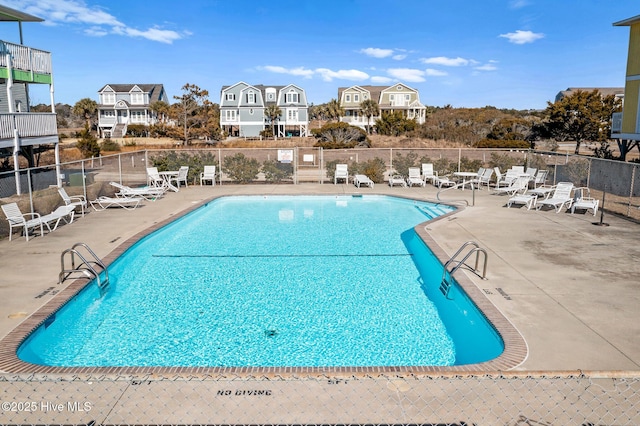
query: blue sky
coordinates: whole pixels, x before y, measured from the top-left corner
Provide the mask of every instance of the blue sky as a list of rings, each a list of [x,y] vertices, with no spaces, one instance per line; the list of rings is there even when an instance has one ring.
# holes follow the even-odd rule
[[[220,102],[220,87],[242,81],[252,84],[277,85],[295,84],[306,90],[309,101],[317,105],[337,97],[338,88],[356,85],[390,85],[400,81],[419,90],[422,103],[429,106],[480,107],[488,105],[500,108],[543,109],[559,91],[571,87],[624,87],[629,27],[614,27],[612,23],[640,14],[638,0],[280,0],[276,2],[249,0],[130,1],[125,0],[0,0],[1,4],[44,18],[44,23],[22,23],[24,44],[52,52],[56,101],[72,105],[86,96],[97,101],[97,91],[107,83],[163,83],[171,99],[181,94],[181,87],[189,82],[209,91],[210,101]],[[2,23],[0,40],[19,42],[18,24]],[[32,90],[33,103],[49,103],[48,87]]]

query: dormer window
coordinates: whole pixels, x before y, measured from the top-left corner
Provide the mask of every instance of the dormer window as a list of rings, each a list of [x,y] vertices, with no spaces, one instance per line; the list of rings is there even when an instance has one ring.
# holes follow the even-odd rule
[[[102,93],[102,104],[108,105],[112,105],[115,104],[116,96],[115,98],[115,93],[111,92],[104,92],[106,93]]]
[[[251,104],[255,103],[255,93],[252,91],[247,94],[247,102]]]
[[[289,103],[298,103],[299,95],[297,92],[292,91],[286,94],[286,102]]]
[[[144,94],[140,92],[135,92],[130,94],[131,100],[131,104],[135,105],[139,105],[144,104]]]
[[[345,102],[351,102],[351,96],[350,94],[346,94],[345,97]]]
[[[235,99],[235,93],[225,93],[225,100],[228,101],[234,101]]]

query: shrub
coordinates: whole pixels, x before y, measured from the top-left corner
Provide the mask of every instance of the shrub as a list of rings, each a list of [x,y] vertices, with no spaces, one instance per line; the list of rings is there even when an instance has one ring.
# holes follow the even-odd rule
[[[76,142],[76,146],[80,151],[83,157],[86,158],[96,157],[100,155],[100,147],[98,143],[97,139],[90,130],[88,125],[85,125],[84,130],[80,131],[78,141]]]
[[[291,178],[293,175],[293,167],[291,163],[285,163],[279,162],[275,160],[266,160],[262,166],[262,171],[264,174],[267,182],[276,183],[281,182],[282,180]]]
[[[223,170],[231,179],[240,183],[248,183],[256,179],[258,174],[260,171],[260,164],[255,158],[247,158],[243,153],[238,153],[233,156],[225,157],[223,161]]]
[[[332,122],[324,125],[319,129],[312,129],[312,134],[319,141],[313,146],[328,149],[339,149],[359,147],[370,147],[370,142],[365,131],[358,127],[352,126],[343,122]]]
[[[513,166],[518,165],[524,165],[520,161],[506,154],[491,153],[491,158],[489,163],[490,167],[498,167],[502,171],[509,169]]]
[[[405,157],[400,153],[396,154],[393,159],[393,170],[397,173],[404,176],[408,176],[408,169],[411,167],[418,167],[419,162],[417,154],[413,152],[408,152]]]
[[[203,153],[199,155],[190,155],[184,152],[176,153],[176,151],[170,151],[169,153],[152,157],[150,159],[152,165],[158,168],[159,171],[178,170],[180,166],[189,166],[188,181],[195,183],[199,177],[200,173],[204,170],[204,165],[217,165],[216,156],[208,152]]]
[[[373,158],[364,162],[357,163],[353,163],[349,165],[350,174],[363,174],[370,178],[373,182],[378,183],[384,182],[384,174],[386,170],[386,165],[384,160],[378,157]]]
[[[115,141],[111,139],[107,139],[102,142],[102,143],[101,147],[102,151],[121,151],[121,148],[119,144]]]
[[[504,148],[523,149],[527,149],[531,148],[531,143],[527,141],[521,140],[507,140],[503,139],[501,140],[489,139],[485,138],[475,143],[473,146],[477,148]]]
[[[149,133],[149,127],[143,124],[131,124],[127,126],[127,135],[128,135],[136,137],[144,137],[148,135]]]

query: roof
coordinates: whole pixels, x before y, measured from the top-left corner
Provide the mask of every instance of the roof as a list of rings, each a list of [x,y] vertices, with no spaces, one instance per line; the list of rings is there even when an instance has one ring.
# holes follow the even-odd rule
[[[630,26],[632,25],[640,22],[640,15],[638,15],[624,20],[613,23],[614,26]]]
[[[556,96],[555,100],[557,101],[578,91],[588,92],[592,92],[594,90],[598,90],[602,96],[607,96],[612,95],[620,97],[624,95],[625,89],[624,87],[611,87],[607,88],[593,87],[570,87],[567,89],[559,92]]]
[[[44,19],[35,16],[1,5],[0,6],[0,21],[26,22],[43,22]]]
[[[154,102],[160,100],[163,92],[163,84],[106,84],[97,92],[101,93],[106,87],[109,87],[117,93],[127,93],[131,91],[136,86],[142,90],[142,91],[150,94],[149,104]]]

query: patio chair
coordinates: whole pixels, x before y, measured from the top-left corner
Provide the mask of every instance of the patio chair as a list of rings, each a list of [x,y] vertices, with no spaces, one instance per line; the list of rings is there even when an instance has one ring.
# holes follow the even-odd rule
[[[572,183],[568,182],[559,182],[556,186],[554,190],[544,199],[536,202],[536,209],[539,210],[546,206],[553,206],[557,214],[563,207],[565,206],[570,209],[573,200],[571,193],[574,187]]]
[[[538,170],[533,180],[532,181],[534,188],[534,189],[537,188],[542,185],[545,185],[548,173],[548,170]]]
[[[161,197],[166,193],[164,188],[149,186],[133,188],[125,185],[120,184],[116,182],[110,182],[110,185],[114,186],[119,191],[115,194],[117,198],[136,197],[141,197],[148,200],[153,201]]]
[[[422,177],[421,178],[420,168],[416,167],[411,167],[409,168],[408,169],[408,176],[406,180],[408,186],[411,187],[414,185],[425,186],[425,183]]]
[[[443,176],[439,177],[436,180],[435,185],[440,189],[443,187],[452,187],[457,185],[457,181],[453,179],[448,175]]]
[[[137,208],[143,200],[143,197],[121,196],[117,197],[113,197],[101,196],[95,200],[91,201],[91,205],[96,211],[100,210],[104,210],[109,208],[114,207],[122,208],[126,210],[133,210]]]
[[[65,206],[60,206],[50,213],[46,215],[42,215],[40,218],[43,224],[47,226],[49,232],[56,230],[60,223],[63,221],[68,224],[72,223],[74,218],[75,210],[76,206],[70,205],[63,205]],[[53,227],[50,225],[53,224]]]
[[[44,236],[43,225],[40,214],[36,213],[22,213],[18,206],[14,201],[13,203],[4,204],[1,207],[8,221],[10,229],[9,230],[9,240],[12,241],[13,228],[22,228],[26,241],[29,241],[29,230],[40,228],[40,235]]]
[[[160,174],[157,167],[147,167],[147,184],[151,186],[158,187],[166,187],[166,182]]]
[[[590,208],[593,212],[593,215],[596,216],[599,204],[599,200],[595,199],[591,197],[589,188],[583,187],[574,189],[574,198],[571,207],[571,214],[574,214],[575,210],[579,209],[588,211]]]
[[[508,186],[496,187],[492,190],[494,194],[508,194],[512,196],[519,192],[525,192],[528,186],[529,177],[525,176],[519,176]]]
[[[508,187],[512,185],[518,177],[524,174],[524,171],[520,172],[510,169],[504,174],[497,174],[498,178],[495,184],[495,188]]]
[[[436,183],[438,176],[438,172],[434,170],[433,164],[431,163],[422,163],[422,177],[425,184],[430,180],[432,184],[436,185]]]
[[[186,188],[187,186],[188,188],[187,180],[188,178],[189,166],[181,166],[178,171],[178,172],[177,176],[173,176],[169,178],[169,185],[171,185],[173,181],[174,183],[175,181],[175,187],[179,189],[180,187],[180,183],[183,182]]]
[[[346,164],[336,164],[336,166],[334,176],[334,184],[338,184],[338,180],[344,180],[346,184],[347,182],[348,184],[348,165]]]
[[[210,165],[206,165],[204,166],[204,170],[200,175],[200,185],[202,186],[204,181],[211,181],[212,186],[215,186],[215,176],[216,166]]]
[[[69,196],[66,191],[64,187],[58,187],[58,191],[66,206],[74,206],[74,210],[76,207],[80,207],[83,218],[85,213],[85,208],[87,207],[87,203],[86,198],[82,195],[77,195]]]
[[[474,179],[471,180],[471,183],[476,185],[480,190],[482,187],[482,185],[486,185],[488,189],[489,188],[491,180],[492,176],[493,178],[494,169],[490,168],[481,168],[482,173],[479,172],[478,177]]]
[[[365,185],[371,188],[375,187],[374,186],[374,182],[367,176],[362,174],[356,174],[353,179],[355,186],[359,188],[361,185]]]

